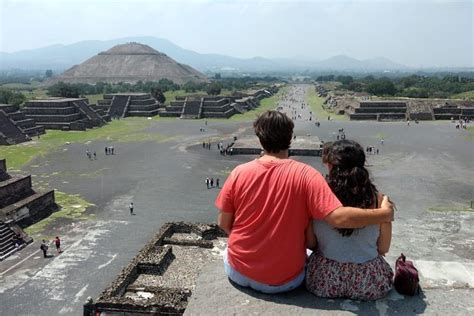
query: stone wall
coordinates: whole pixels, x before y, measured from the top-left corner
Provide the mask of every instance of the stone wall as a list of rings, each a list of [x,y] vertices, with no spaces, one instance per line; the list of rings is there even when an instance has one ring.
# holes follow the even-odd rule
[[[214,247],[213,241],[225,234],[215,225],[180,223],[166,223],[119,274],[115,280],[103,291],[95,301],[87,302],[84,306],[84,315],[95,315],[99,313],[113,313],[122,315],[155,314],[182,314],[186,308],[188,300],[192,293],[190,289],[184,288],[174,288],[134,284],[142,275],[151,276],[155,275],[160,278],[166,277],[171,263],[179,259],[175,256],[173,248],[178,246],[204,248],[210,249]],[[150,297],[144,300],[130,298],[130,294],[138,291],[150,293]],[[200,238],[192,239],[182,239],[173,237],[174,234],[194,234]],[[199,258],[191,258],[196,260],[197,265]]]

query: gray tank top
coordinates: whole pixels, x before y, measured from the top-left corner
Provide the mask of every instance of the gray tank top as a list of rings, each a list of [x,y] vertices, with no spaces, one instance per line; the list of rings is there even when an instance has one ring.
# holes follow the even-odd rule
[[[359,229],[355,229],[351,235],[347,237],[342,236],[338,231],[324,221],[317,220],[313,220],[313,226],[314,232],[317,238],[317,247],[321,252],[324,257],[343,263],[349,262],[354,263],[363,263],[371,260],[378,256],[377,242],[380,232],[380,225],[372,225]]]

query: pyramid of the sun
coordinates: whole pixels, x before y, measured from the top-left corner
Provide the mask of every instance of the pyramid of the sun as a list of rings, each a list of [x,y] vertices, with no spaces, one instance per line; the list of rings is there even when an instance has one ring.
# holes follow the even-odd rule
[[[200,82],[207,81],[206,77],[201,73],[187,65],[181,64],[175,61],[166,55],[153,49],[149,46],[134,42],[130,43],[118,45],[87,60],[81,64],[74,66],[50,82],[53,83],[61,81],[68,83],[85,83],[94,84],[98,82],[116,83],[120,82],[131,83],[135,83],[139,81],[158,81],[161,79],[168,79],[178,84],[183,84],[190,81],[195,82]]]

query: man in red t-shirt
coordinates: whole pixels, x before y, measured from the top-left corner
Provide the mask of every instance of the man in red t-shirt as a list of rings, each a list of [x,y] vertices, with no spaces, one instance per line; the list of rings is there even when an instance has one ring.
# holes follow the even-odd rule
[[[288,151],[291,142],[294,124],[286,115],[277,111],[266,111],[254,123],[254,129],[264,150],[263,156],[250,162],[237,166],[228,177],[215,203],[216,207],[220,210],[218,224],[229,235],[227,251],[224,257],[226,273],[232,281],[242,286],[250,287],[258,291],[268,293],[284,292],[299,286],[304,279],[304,271],[306,256],[306,242],[305,233],[311,218],[325,220],[334,227],[343,228],[356,228],[393,220],[393,207],[385,196],[380,209],[365,210],[351,207],[343,207],[319,172],[307,165],[288,158]]]

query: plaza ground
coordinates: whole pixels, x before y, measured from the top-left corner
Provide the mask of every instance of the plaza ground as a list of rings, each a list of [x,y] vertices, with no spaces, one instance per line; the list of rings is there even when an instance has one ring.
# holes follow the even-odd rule
[[[80,315],[86,296],[96,297],[162,224],[172,221],[215,222],[217,212],[213,204],[219,189],[206,189],[205,177],[220,178],[221,184],[235,165],[255,158],[251,156],[221,156],[215,146],[217,142],[230,143],[233,136],[251,135],[252,115],[243,120],[208,120],[207,127],[204,120],[152,119],[127,119],[113,124],[133,124],[133,130],[111,131],[111,137],[91,137],[90,141],[84,139],[44,149],[36,158],[16,165],[14,173],[32,174],[34,183],[70,194],[77,194],[83,203],[92,203],[79,218],[59,217],[34,233],[35,242],[17,254],[0,263],[0,297],[1,315]],[[321,122],[320,128],[305,118],[296,121],[295,135],[315,135],[324,141],[335,140],[339,128],[343,128],[347,138],[357,140],[364,146],[376,146],[381,154],[368,156],[369,168],[379,189],[390,196],[397,206],[392,246],[387,259],[391,264],[401,252],[419,263],[427,277],[423,279],[424,293],[413,306],[412,313],[425,312],[435,314],[447,310],[461,315],[472,311],[473,286],[472,273],[474,266],[474,214],[470,206],[473,195],[474,180],[472,131],[458,130],[449,122],[424,122],[407,126],[405,122],[369,122],[329,121],[326,116],[315,118]],[[403,311],[410,300],[393,294],[382,303],[364,303],[339,300],[318,304],[304,303],[286,310],[298,314],[315,313],[315,307],[327,313],[372,311],[390,314]],[[240,313],[250,312],[281,311],[267,299],[239,291],[235,302],[245,303]],[[62,238],[65,252],[50,259],[43,259],[39,250],[39,238],[58,236]],[[235,294],[225,278],[213,279],[212,273],[201,275],[200,282],[226,288],[228,298]],[[313,166],[325,174],[319,157],[293,157]],[[98,152],[98,160],[90,161],[85,155],[87,149]],[[104,156],[104,146],[115,146],[115,156]],[[289,307],[294,298],[285,301],[285,297],[280,297],[279,308]],[[133,200],[137,216],[129,216],[128,204]],[[452,266],[468,271],[460,276],[452,274]],[[212,150],[202,148],[202,141],[213,141]],[[209,294],[204,286],[202,292],[196,292],[196,299]],[[301,86],[304,94],[312,86]],[[192,297],[190,307],[196,306]],[[240,312],[228,308],[226,312]],[[445,271],[444,275],[438,276],[439,271]]]

